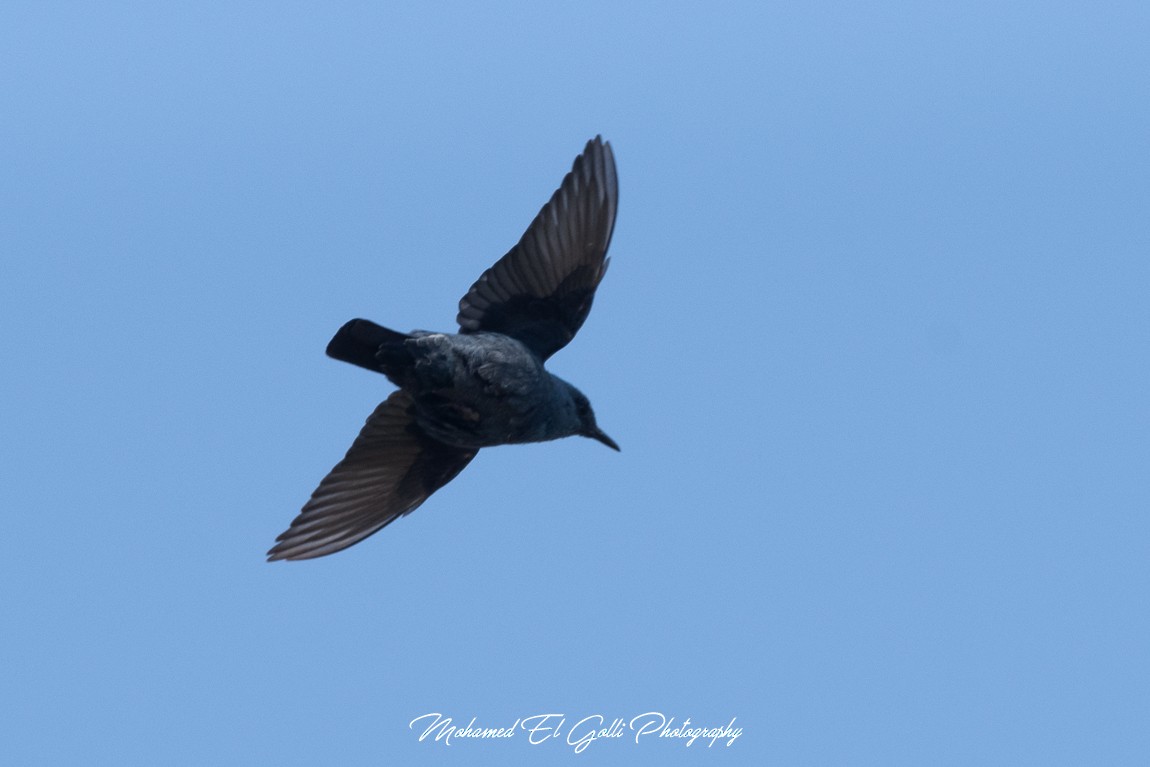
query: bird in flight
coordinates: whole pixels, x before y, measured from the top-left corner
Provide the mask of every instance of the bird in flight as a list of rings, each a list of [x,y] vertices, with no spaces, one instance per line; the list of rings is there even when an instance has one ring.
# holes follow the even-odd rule
[[[569,342],[584,323],[609,262],[606,254],[616,219],[618,192],[615,164],[610,144],[595,136],[574,161],[573,167],[514,247],[481,275],[458,304],[459,333],[397,332],[363,319],[350,320],[334,335],[326,350],[328,356],[383,374],[399,388],[373,411],[343,460],[334,467],[268,553],[269,561],[310,559],[338,552],[364,539],[421,505],[430,495],[454,478],[484,447],[551,440],[576,435],[590,437],[618,451],[618,445],[599,428],[587,397],[572,385],[544,370],[545,361]]]

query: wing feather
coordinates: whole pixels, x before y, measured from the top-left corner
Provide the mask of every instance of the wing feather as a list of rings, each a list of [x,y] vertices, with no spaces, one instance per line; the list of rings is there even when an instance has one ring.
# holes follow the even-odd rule
[[[338,463],[320,484],[300,513],[268,553],[269,561],[309,559],[337,552],[368,537],[399,517],[408,514],[459,473],[478,451],[454,448],[432,439],[421,431],[415,421],[411,396],[401,390],[395,392],[373,412],[343,460]]]
[[[606,271],[606,254],[614,228],[618,196],[617,176],[611,146],[597,135],[588,144],[548,203],[544,205],[517,245],[482,275],[461,300],[457,320],[463,333],[486,331],[500,332],[520,340],[544,360],[572,340],[589,313],[596,290]]]

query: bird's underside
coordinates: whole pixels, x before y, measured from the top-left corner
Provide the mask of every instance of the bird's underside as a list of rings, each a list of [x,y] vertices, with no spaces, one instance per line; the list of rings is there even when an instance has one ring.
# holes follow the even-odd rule
[[[572,339],[585,320],[608,263],[606,256],[617,210],[617,182],[611,146],[598,137],[589,142],[549,202],[543,207],[517,245],[481,276],[459,303],[459,335],[419,332],[401,334],[365,320],[351,320],[334,336],[327,350],[329,356],[384,374],[400,387],[373,411],[345,457],[330,472],[268,554],[269,560],[309,559],[337,552],[375,533],[395,519],[409,513],[459,473],[483,446],[538,441],[579,434],[619,449],[596,425],[587,399],[573,387],[543,370],[543,362]]]
[[[483,332],[469,335],[427,334],[413,338],[404,345],[412,351],[411,377],[403,379],[414,398],[416,423],[428,435],[446,444],[463,448],[478,448],[546,440],[552,438],[546,428],[549,422],[545,404],[551,402],[552,379],[536,356],[514,339],[500,334]]]

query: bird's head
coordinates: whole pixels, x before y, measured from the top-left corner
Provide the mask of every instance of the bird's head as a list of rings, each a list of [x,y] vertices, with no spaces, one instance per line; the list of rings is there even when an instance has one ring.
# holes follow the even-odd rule
[[[615,450],[620,451],[618,445],[605,433],[597,425],[595,415],[586,396],[573,387],[569,387],[574,401],[576,414],[578,420],[577,435],[594,439]]]

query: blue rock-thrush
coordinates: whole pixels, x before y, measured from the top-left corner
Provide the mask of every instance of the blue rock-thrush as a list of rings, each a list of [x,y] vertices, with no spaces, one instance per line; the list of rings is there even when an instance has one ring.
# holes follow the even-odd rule
[[[399,388],[374,410],[343,460],[324,478],[302,510],[268,553],[269,561],[309,559],[340,551],[370,536],[400,516],[410,513],[460,472],[483,447],[550,440],[576,435],[593,438],[618,451],[618,445],[599,428],[587,398],[577,388],[544,370],[544,362],[573,338],[589,314],[596,289],[608,268],[607,251],[615,222],[618,192],[612,148],[598,136],[589,142],[548,203],[544,205],[517,245],[482,274],[459,303],[459,333],[397,332],[363,319],[351,320],[338,331],[326,349],[328,356],[386,375]]]

